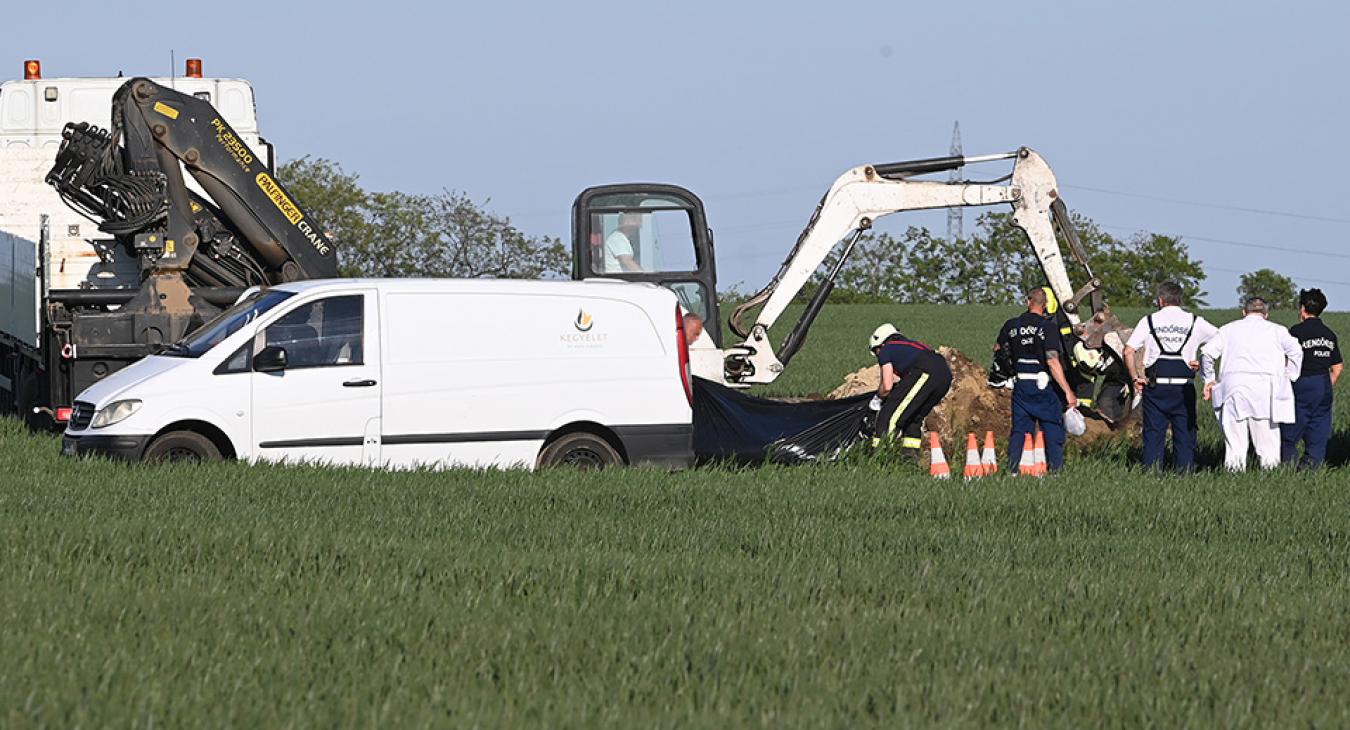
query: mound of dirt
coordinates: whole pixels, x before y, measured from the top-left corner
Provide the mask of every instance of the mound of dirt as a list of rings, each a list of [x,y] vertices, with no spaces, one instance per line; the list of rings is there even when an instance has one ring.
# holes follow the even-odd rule
[[[937,350],[946,360],[953,373],[953,384],[949,393],[926,419],[925,431],[938,431],[951,459],[951,449],[964,449],[965,435],[973,431],[981,440],[985,431],[993,431],[1000,445],[1000,451],[1004,450],[1011,420],[1011,390],[989,387],[984,367],[954,348],[941,347]],[[1087,418],[1087,431],[1082,437],[1071,437],[1070,441],[1081,446],[1096,445],[1108,439],[1138,439],[1138,418],[1131,417],[1121,428],[1113,430],[1105,421]],[[847,375],[843,383],[829,394],[828,398],[841,398],[875,391],[879,384],[879,367],[872,365]]]

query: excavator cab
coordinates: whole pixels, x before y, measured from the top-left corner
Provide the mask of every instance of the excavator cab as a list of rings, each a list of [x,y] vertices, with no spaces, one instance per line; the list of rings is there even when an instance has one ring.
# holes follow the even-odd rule
[[[704,330],[717,346],[721,347],[721,327],[716,295],[716,278],[712,236],[701,200],[691,192],[678,186],[659,184],[616,184],[588,188],[580,193],[573,204],[573,279],[611,278],[628,281],[656,283],[673,291],[686,311],[698,317],[705,325]]]

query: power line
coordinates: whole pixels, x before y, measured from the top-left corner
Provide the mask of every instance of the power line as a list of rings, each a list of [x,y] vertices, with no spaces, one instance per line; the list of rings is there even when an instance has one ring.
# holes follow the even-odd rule
[[[1219,209],[1326,222],[1341,223],[1350,223],[1350,218],[1316,215],[1237,205],[1198,201],[1096,187],[1065,184],[1064,188],[1150,200]],[[755,191],[738,192],[726,194],[712,194],[705,196],[709,199],[727,199],[749,197],[765,197],[821,188],[812,184],[812,186],[797,186]]]
[[[1282,246],[1182,234],[1173,234],[1180,238],[1224,245],[1320,256],[1341,259],[1350,259],[1350,254],[1344,254]],[[729,226],[718,230],[727,231],[746,232],[759,231],[800,225],[800,221],[778,221]],[[780,256],[782,252],[768,252],[738,251],[730,254],[725,253],[719,254],[719,258],[734,260],[772,259]],[[1350,282],[1315,278],[1295,274],[1290,276],[1296,280],[1329,285],[1350,286]],[[1241,275],[1250,272],[1205,265],[1205,272],[1217,272]],[[1142,228],[1098,223],[1103,228],[1126,231],[1142,231],[1147,229]]]
[[[1339,223],[1350,223],[1350,219],[1344,218],[1314,215],[1226,204],[1188,200],[1140,193],[1077,185],[1062,185],[1066,188],[1143,199],[1202,207],[1310,220]]]
[[[1255,243],[1177,233],[1178,234],[1168,234],[1184,240],[1192,240],[1241,247],[1320,256],[1343,259],[1350,259],[1350,254],[1329,252],[1310,249],[1287,247],[1271,244]],[[1138,232],[1146,230],[1142,228],[1097,223],[1104,228],[1125,231]]]
[[[1327,285],[1350,286],[1350,282],[1344,281],[1329,280],[1302,276],[1297,274],[1284,274],[1299,282],[1307,282]],[[1225,273],[1241,275],[1252,273],[1248,271],[1243,271],[1218,267],[1207,266],[1203,268],[1207,271],[1215,271]]]
[[[1350,223],[1350,218],[1316,215],[1238,205],[1199,201],[1090,186],[1064,184],[1063,188],[1149,200],[1201,207],[1332,223]],[[725,200],[775,196],[823,189],[815,184],[728,192],[724,193],[705,193],[700,195],[706,200]],[[512,213],[511,219],[526,219],[557,215],[559,211]],[[954,128],[953,146],[960,145],[959,128]]]
[[[1350,218],[1323,216],[1236,205],[1197,201],[1096,187],[1065,184],[1063,188],[1149,200],[1202,207],[1333,223],[1350,223]],[[776,196],[821,189],[820,185],[804,185],[720,193],[705,193],[700,196],[707,200],[714,201]],[[558,216],[560,212],[565,216],[566,208],[552,211],[533,211],[508,215],[513,221]],[[1232,243],[1228,241],[1213,239],[1217,242]],[[1199,241],[1200,236],[1191,236]],[[955,138],[953,143],[960,144]]]
[[[746,232],[794,227],[800,230],[806,224],[800,219],[787,220],[755,223],[746,223],[730,225],[726,226],[714,227],[714,231],[718,233],[737,232]]]

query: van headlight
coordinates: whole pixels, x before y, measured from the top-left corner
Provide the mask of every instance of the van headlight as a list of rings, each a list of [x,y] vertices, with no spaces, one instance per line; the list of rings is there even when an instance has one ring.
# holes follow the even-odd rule
[[[120,422],[131,416],[141,408],[142,401],[133,399],[112,402],[98,411],[91,422],[90,427],[96,429],[110,426]]]

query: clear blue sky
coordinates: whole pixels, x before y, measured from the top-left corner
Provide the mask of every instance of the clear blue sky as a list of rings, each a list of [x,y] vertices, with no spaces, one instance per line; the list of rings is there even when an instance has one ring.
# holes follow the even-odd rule
[[[1343,75],[1350,69],[1350,6],[1337,2],[925,3],[900,2],[458,3],[291,3],[243,1],[225,4],[45,3],[25,11],[24,34],[9,33],[5,45],[14,77],[24,57],[42,58],[46,75],[166,74],[170,55],[204,57],[207,75],[248,77],[255,86],[263,130],[284,159],[306,154],[336,159],[373,189],[462,190],[530,232],[567,238],[570,202],[584,186],[617,181],[668,181],[688,186],[704,198],[719,242],[720,281],[755,290],[774,272],[830,180],[852,165],[946,154],[953,121],[959,118],[968,155],[1034,146],[1056,170],[1068,204],[1122,236],[1140,228],[1182,236],[1207,267],[1210,303],[1230,306],[1239,273],[1268,266],[1327,291],[1334,309],[1350,309],[1349,100]],[[892,217],[886,231],[917,223],[944,230],[942,213]]]

